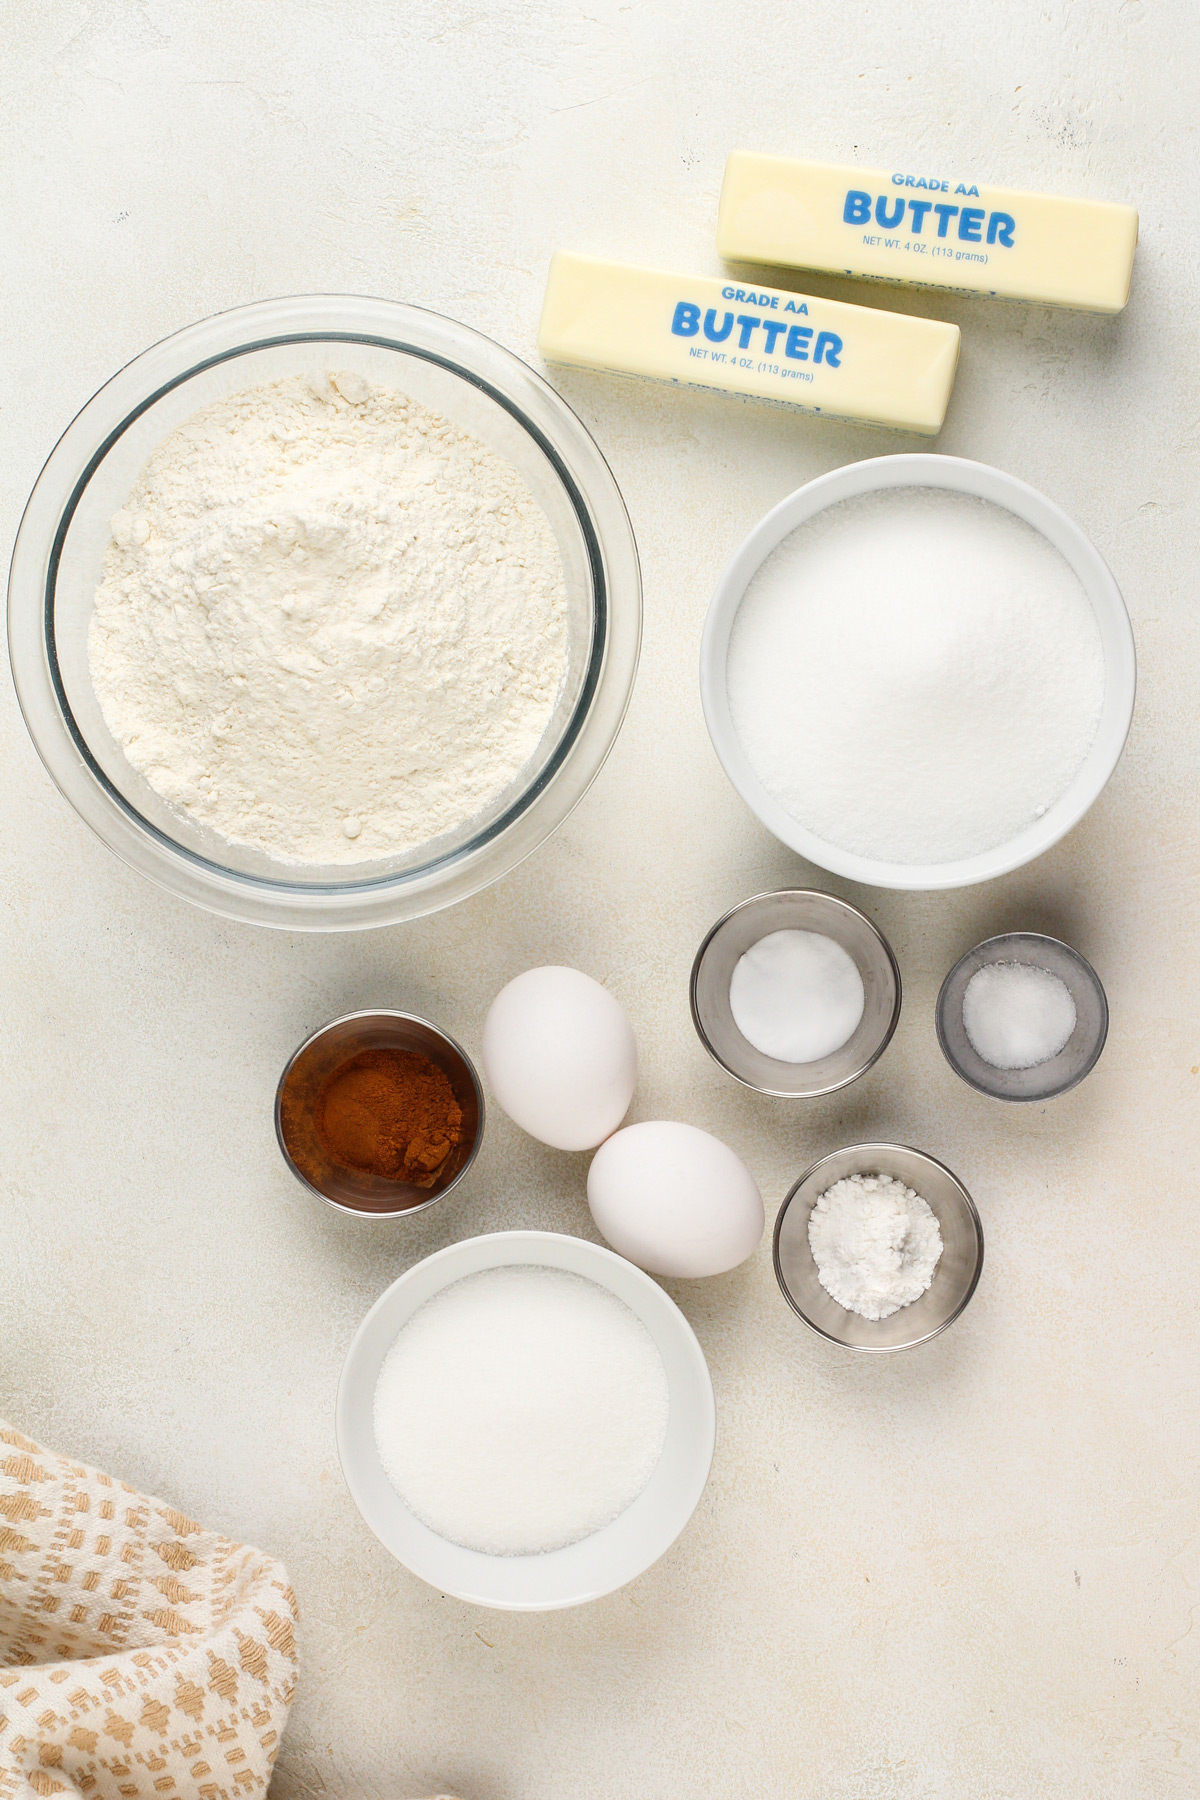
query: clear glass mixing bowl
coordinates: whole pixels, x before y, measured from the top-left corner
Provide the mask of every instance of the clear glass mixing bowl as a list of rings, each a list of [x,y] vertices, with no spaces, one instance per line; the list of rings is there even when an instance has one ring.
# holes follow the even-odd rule
[[[558,395],[520,360],[484,336],[438,314],[400,303],[356,296],[299,296],[256,303],[202,320],[145,351],[97,392],[60,438],[30,496],[14,547],[9,588],[9,652],[20,705],[36,748],[61,792],[111,850],[165,888],[212,911],[243,921],[289,929],[347,930],[399,922],[455,903],[505,875],[563,821],[594,779],[617,735],[632,689],[641,636],[640,574],[632,530],[614,478],[591,436]],[[517,468],[551,523],[563,561],[568,603],[568,669],[556,711],[532,759],[485,813],[408,854],[347,867],[284,863],[221,838],[157,795],[108,732],[89,679],[87,633],[112,518],[156,444],[201,407],[261,382],[330,367],[355,371],[374,383],[400,389],[482,440]]]

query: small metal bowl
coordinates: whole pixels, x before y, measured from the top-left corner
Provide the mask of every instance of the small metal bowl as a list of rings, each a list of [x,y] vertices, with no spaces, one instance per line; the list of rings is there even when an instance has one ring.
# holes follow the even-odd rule
[[[900,973],[889,944],[865,916],[840,898],[814,890],[786,890],[754,896],[731,909],[709,931],[694,960],[690,985],[691,1013],[697,1034],[711,1057],[742,1084],[769,1096],[804,1099],[830,1093],[853,1082],[874,1065],[890,1042],[900,1015],[902,995]],[[730,1006],[730,982],[740,957],[767,934],[786,929],[813,931],[833,939],[854,959],[864,983],[865,1003],[862,1019],[850,1039],[831,1055],[810,1063],[789,1063],[769,1057],[749,1043],[737,1027]]]
[[[786,1196],[777,1219],[774,1236],[774,1267],[779,1286],[789,1305],[810,1328],[828,1340],[851,1350],[878,1353],[914,1348],[940,1334],[962,1313],[975,1291],[982,1268],[984,1247],[981,1221],[971,1196],[955,1175],[936,1159],[908,1146],[885,1143],[848,1146],[819,1160],[801,1177]],[[809,1243],[808,1220],[817,1199],[839,1180],[855,1174],[885,1174],[902,1181],[927,1201],[938,1220],[944,1246],[929,1288],[918,1299],[882,1320],[872,1321],[839,1306],[821,1285]]]
[[[1089,1074],[1101,1055],[1107,1036],[1109,1016],[1105,991],[1095,971],[1079,953],[1058,939],[1036,933],[1024,932],[996,936],[970,949],[952,968],[942,985],[936,1007],[936,1030],[943,1054],[956,1074],[978,1091],[993,1098],[1012,1102],[1043,1101],[1067,1092]],[[1027,1069],[1004,1070],[987,1063],[972,1046],[963,1024],[963,998],[968,983],[979,969],[1000,962],[1017,962],[1045,970],[1061,979],[1071,994],[1077,1013],[1075,1030],[1059,1055]]]
[[[305,1186],[342,1212],[365,1218],[408,1216],[432,1206],[456,1186],[473,1163],[483,1136],[484,1100],[476,1070],[458,1042],[423,1018],[397,1011],[371,1010],[342,1016],[319,1029],[298,1048],[285,1067],[276,1092],[275,1125],[280,1148],[291,1171]],[[386,1048],[425,1054],[446,1073],[463,1114],[463,1136],[429,1187],[394,1181],[331,1160],[315,1129],[314,1110],[323,1085],[335,1071],[360,1051]]]

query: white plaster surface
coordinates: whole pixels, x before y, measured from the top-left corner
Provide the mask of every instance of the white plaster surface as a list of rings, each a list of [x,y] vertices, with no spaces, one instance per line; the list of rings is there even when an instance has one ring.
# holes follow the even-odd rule
[[[0,506],[5,540],[52,441],[95,387],[149,342],[217,308],[289,291],[354,289],[453,313],[532,360],[542,281],[555,246],[713,272],[716,193],[730,146],[951,171],[1137,203],[1143,229],[1129,310],[1107,319],[806,280],[813,289],[959,321],[962,365],[940,449],[991,461],[1045,489],[1091,532],[1123,585],[1138,637],[1142,680],[1132,740],[1110,787],[1081,826],[1038,865],[981,889],[946,895],[871,894],[819,875],[769,839],[725,783],[702,726],[695,665],[705,605],[722,562],[763,510],[811,475],[913,441],[599,375],[553,374],[613,462],[645,559],[646,645],[630,717],[607,768],[565,829],[502,885],[445,915],[363,937],[290,937],[219,922],[161,893],[113,859],[59,798],[34,755],[7,685],[1,696],[0,1410],[52,1441],[287,1559],[303,1608],[305,1670],[274,1789],[285,1800],[455,1792],[470,1800],[1027,1800],[1166,1800],[1200,1793],[1196,1716],[1200,1550],[1198,1101],[1200,1085],[1195,537],[1200,428],[1195,239],[1198,16],[1186,0],[756,4],[523,0],[8,0],[0,59],[4,371],[0,381]],[[312,1202],[283,1169],[271,1132],[271,1097],[282,1061],[307,1031],[338,1012],[378,1001],[427,1011],[476,1049],[488,1000],[518,970],[557,959],[602,977],[632,1013],[644,1061],[632,1116],[688,1119],[725,1137],[750,1162],[771,1213],[816,1155],[871,1134],[896,1135],[947,1159],[977,1196],[989,1246],[980,1292],[956,1328],[911,1357],[856,1361],[807,1334],[776,1293],[767,1243],[734,1274],[671,1285],[708,1353],[720,1414],[713,1479],[691,1527],[662,1563],[626,1591],[573,1614],[499,1617],[441,1598],[394,1564],[358,1519],[334,1459],[332,1397],[347,1340],[372,1300],[407,1264],[459,1236],[517,1224],[588,1233],[583,1158],[540,1149],[494,1111],[482,1156],[455,1199],[406,1225],[359,1228]],[[695,944],[722,909],[757,889],[812,879],[860,902],[894,942],[906,1001],[894,1047],[845,1095],[803,1106],[752,1097],[706,1060],[688,1021],[686,982]],[[931,1009],[942,974],[973,941],[1014,926],[1053,929],[1094,959],[1112,998],[1113,1035],[1094,1077],[1053,1106],[1006,1111],[961,1087],[938,1055]]]

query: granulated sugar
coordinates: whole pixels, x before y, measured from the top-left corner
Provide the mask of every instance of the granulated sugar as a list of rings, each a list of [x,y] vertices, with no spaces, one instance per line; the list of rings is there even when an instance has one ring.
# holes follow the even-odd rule
[[[1104,693],[1103,651],[1095,616],[1078,577],[1048,541],[1013,513],[974,497],[934,489],[901,488],[846,501],[819,514],[788,536],[751,580],[734,624],[726,669],[733,726],[761,783],[798,822],[832,845],[869,857],[909,864],[934,864],[979,854],[1008,841],[1041,817],[1061,797],[1086,757],[1096,732]]]
[[[927,1202],[902,1182],[885,1174],[853,1174],[834,1183],[816,1202],[809,1217],[808,1236],[820,1283],[838,1304],[870,1320],[883,1320],[919,1298],[929,1287],[943,1247],[939,1224]]]
[[[561,1548],[595,1532],[622,1513],[645,1487],[662,1453],[669,1416],[668,1381],[657,1347],[643,1324],[619,1298],[591,1281],[556,1269],[517,1266],[488,1270],[457,1282],[429,1300],[402,1329],[382,1365],[374,1402],[374,1435],[385,1472],[411,1511],[442,1538],[496,1556],[528,1554]]]

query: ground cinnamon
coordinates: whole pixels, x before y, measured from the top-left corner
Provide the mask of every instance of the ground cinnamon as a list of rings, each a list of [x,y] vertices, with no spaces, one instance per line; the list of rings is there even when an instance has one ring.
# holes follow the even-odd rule
[[[394,1181],[430,1188],[462,1135],[462,1112],[445,1071],[421,1052],[384,1048],[359,1051],[327,1079],[317,1098],[314,1114],[315,1129],[331,1160]]]

